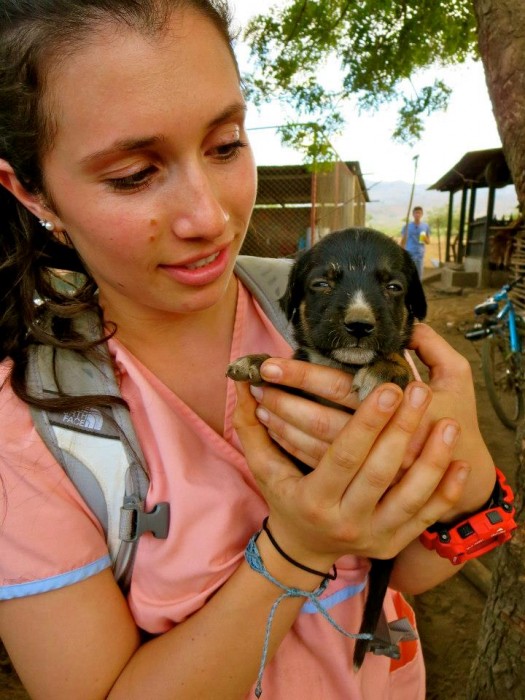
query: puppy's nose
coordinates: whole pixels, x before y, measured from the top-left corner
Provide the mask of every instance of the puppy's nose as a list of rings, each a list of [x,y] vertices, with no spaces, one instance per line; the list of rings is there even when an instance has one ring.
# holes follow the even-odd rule
[[[346,330],[352,335],[357,338],[365,337],[370,335],[375,331],[375,326],[373,323],[356,321],[354,322],[346,323],[345,326]]]

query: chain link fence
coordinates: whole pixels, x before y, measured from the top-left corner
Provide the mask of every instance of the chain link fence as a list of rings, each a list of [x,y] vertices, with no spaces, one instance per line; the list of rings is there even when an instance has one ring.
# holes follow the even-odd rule
[[[258,166],[258,191],[256,203],[247,235],[241,253],[266,257],[295,257],[300,251],[308,248],[329,232],[349,226],[365,226],[366,204],[369,199],[358,162],[346,162],[339,160],[332,163],[324,163],[317,172],[304,165]]]

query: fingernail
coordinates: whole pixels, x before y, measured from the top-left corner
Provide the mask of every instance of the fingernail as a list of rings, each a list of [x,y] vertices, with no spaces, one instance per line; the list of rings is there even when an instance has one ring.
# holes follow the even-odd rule
[[[266,424],[268,423],[269,419],[269,414],[267,410],[261,407],[257,407],[256,411],[255,412],[258,419],[261,423]]]
[[[457,426],[452,424],[448,424],[445,428],[443,432],[443,440],[448,446],[452,446],[455,442],[458,436],[459,432]]]
[[[255,386],[251,385],[253,386],[250,386],[250,392],[254,398],[258,401],[261,401],[263,396],[263,391],[261,387]]]
[[[416,386],[411,388],[409,396],[410,404],[415,408],[419,408],[426,402],[428,395],[428,390],[424,387]]]
[[[261,376],[266,379],[272,381],[278,380],[282,378],[282,372],[281,368],[276,365],[266,362],[261,366]]]
[[[398,400],[398,393],[390,389],[384,389],[380,394],[378,398],[378,403],[381,409],[389,409],[393,407]]]

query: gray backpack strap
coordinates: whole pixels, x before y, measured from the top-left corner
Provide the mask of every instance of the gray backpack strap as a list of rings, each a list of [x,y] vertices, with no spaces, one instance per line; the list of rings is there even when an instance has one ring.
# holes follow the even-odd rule
[[[64,411],[50,411],[30,406],[35,427],[50,451],[62,466],[77,489],[104,529],[116,579],[124,590],[128,589],[137,541],[143,533],[149,531],[159,538],[167,537],[169,526],[169,503],[160,503],[148,514],[144,509],[149,482],[144,458],[126,407],[116,404],[103,407]],[[58,385],[63,394],[74,396],[104,395],[118,397],[120,393],[106,344],[101,344],[86,356],[71,350],[40,345],[30,346],[27,373],[28,390],[33,396],[44,399],[59,395]],[[293,260],[239,256],[235,272],[253,295],[276,328],[291,345],[295,345],[291,328],[278,302],[285,291]],[[85,313],[75,324],[76,330],[88,339],[98,339],[100,335],[100,322],[96,313]]]
[[[288,279],[294,261],[290,259],[278,258],[280,259],[247,256],[241,255],[237,260],[235,271],[237,275],[254,296],[267,316],[276,328],[292,347],[296,346],[292,331],[292,328],[278,302],[286,290]]]
[[[149,480],[144,458],[126,407],[117,404],[80,410],[50,411],[30,406],[35,427],[53,455],[62,466],[77,489],[104,529],[116,579],[124,590],[128,589],[137,540],[143,532],[150,531],[157,537],[166,538],[169,526],[169,503],[157,504],[149,514],[144,509]],[[72,396],[107,395],[117,397],[120,393],[108,349],[105,342],[85,356],[73,351],[40,345],[30,346],[27,374],[28,392],[39,398],[51,398],[58,395],[58,385],[62,393]],[[83,316],[76,329],[90,339],[100,337],[100,323],[97,314],[90,313]]]

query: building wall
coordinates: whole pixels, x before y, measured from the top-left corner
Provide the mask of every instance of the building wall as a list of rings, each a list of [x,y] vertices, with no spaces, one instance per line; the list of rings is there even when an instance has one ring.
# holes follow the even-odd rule
[[[290,166],[286,166],[286,175],[279,179],[279,168],[259,168],[260,192],[266,192],[264,177],[272,178],[272,201],[264,201],[262,197],[258,197],[251,221],[249,231],[241,252],[245,254],[267,257],[292,257],[315,242],[324,235],[332,231],[353,226],[364,226],[366,215],[366,194],[362,189],[360,178],[343,162],[338,162],[317,173],[310,173],[304,188],[305,176],[304,169],[298,165],[298,176],[303,184],[302,201],[298,200],[298,189],[289,174]]]

